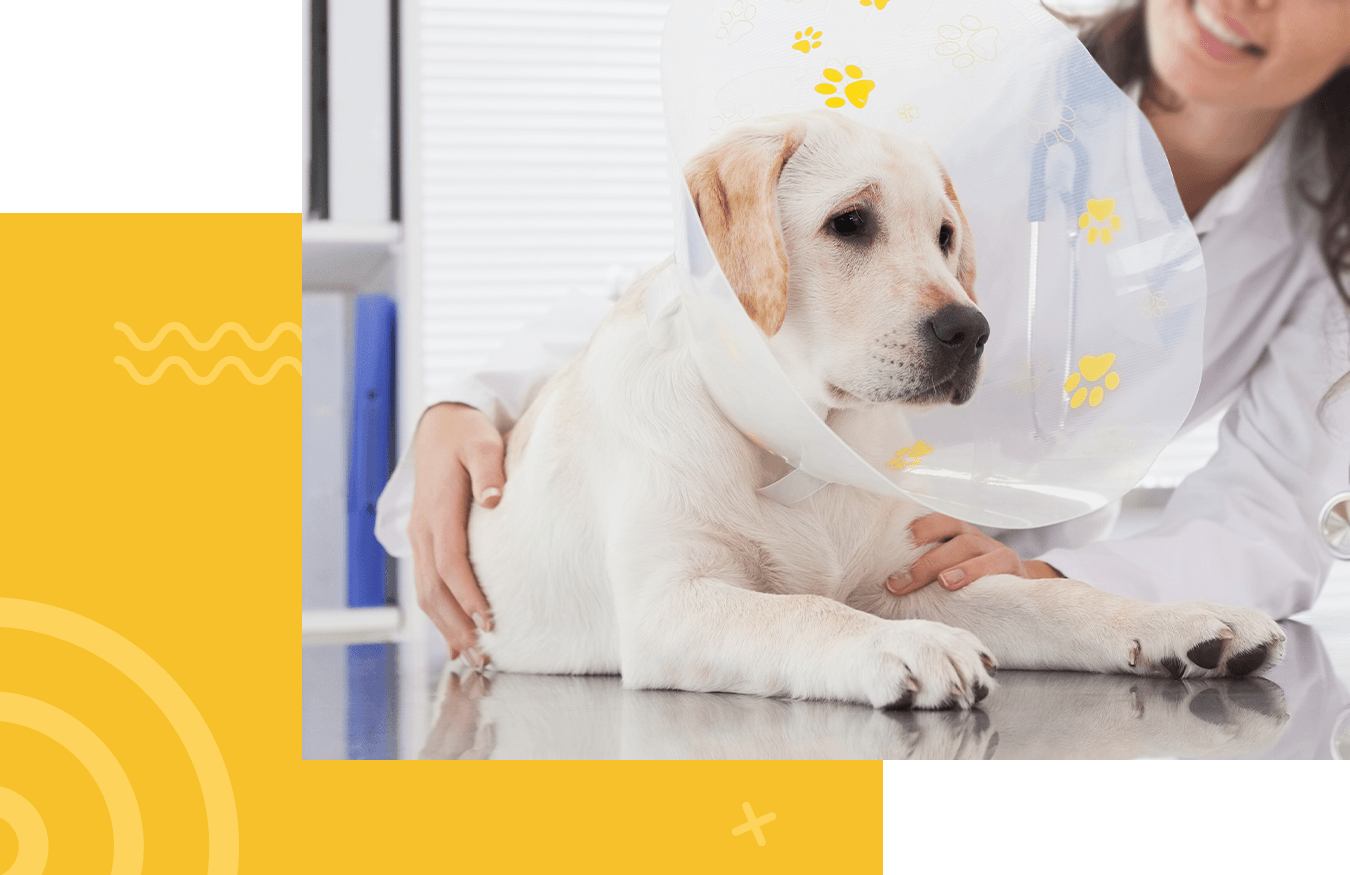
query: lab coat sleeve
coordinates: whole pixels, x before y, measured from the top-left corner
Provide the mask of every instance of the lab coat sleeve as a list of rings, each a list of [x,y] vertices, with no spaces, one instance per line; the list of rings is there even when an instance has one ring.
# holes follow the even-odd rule
[[[482,370],[427,389],[427,407],[446,402],[457,402],[478,408],[502,431],[511,428],[548,378],[579,354],[614,303],[610,299],[574,292],[557,300],[550,309],[507,340],[503,347],[491,356]],[[375,535],[391,556],[406,557],[412,555],[407,529],[411,513],[415,475],[413,441],[409,439],[377,503]]]
[[[1222,422],[1218,451],[1207,465],[1180,483],[1155,529],[1125,540],[1100,542],[1077,549],[1057,549],[1039,556],[1067,576],[1109,591],[1153,602],[1199,599],[1258,608],[1279,619],[1311,607],[1334,562],[1320,535],[1320,511],[1331,496],[1350,487],[1350,391],[1318,407],[1326,391],[1349,367],[1350,330],[1345,309],[1328,278],[1323,274],[1302,291]]]

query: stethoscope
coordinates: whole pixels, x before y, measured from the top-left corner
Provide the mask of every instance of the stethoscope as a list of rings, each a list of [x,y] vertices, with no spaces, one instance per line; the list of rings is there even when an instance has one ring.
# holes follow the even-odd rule
[[[1339,493],[1330,498],[1324,506],[1319,517],[1321,534],[1328,549],[1338,560],[1350,560],[1350,491]]]
[[[1350,491],[1339,493],[1331,497],[1325,504],[1319,517],[1321,534],[1328,549],[1338,560],[1350,560]],[[1331,734],[1331,754],[1334,759],[1346,759],[1346,751],[1350,749],[1350,711],[1345,711],[1337,720]]]

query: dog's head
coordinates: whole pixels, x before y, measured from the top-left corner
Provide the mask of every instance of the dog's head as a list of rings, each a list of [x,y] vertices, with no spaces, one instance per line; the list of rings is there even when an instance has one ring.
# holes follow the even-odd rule
[[[876,403],[963,403],[973,395],[989,325],[975,305],[973,241],[954,189],[935,153],[925,144],[874,130],[825,110],[774,117],[732,132],[687,164],[686,179],[714,253],[750,317],[768,334],[775,356],[807,400],[827,408],[858,407]]]

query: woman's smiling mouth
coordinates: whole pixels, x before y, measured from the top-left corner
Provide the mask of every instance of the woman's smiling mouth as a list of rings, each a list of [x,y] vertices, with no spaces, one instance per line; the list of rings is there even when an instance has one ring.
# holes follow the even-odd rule
[[[1222,16],[1212,11],[1200,0],[1190,0],[1190,7],[1201,32],[1201,42],[1208,53],[1218,61],[1231,61],[1240,59],[1239,53],[1256,58],[1262,58],[1266,53],[1265,49],[1249,41],[1237,31],[1245,31],[1240,24],[1226,15]]]

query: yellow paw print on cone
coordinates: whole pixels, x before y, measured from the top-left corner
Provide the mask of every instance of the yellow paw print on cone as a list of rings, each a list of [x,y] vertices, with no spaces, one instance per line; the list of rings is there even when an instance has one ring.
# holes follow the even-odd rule
[[[917,441],[914,445],[905,447],[897,451],[894,458],[887,462],[887,467],[893,470],[913,467],[919,464],[924,456],[932,452],[932,448],[923,441]]]
[[[856,107],[861,108],[865,107],[869,94],[876,85],[871,79],[862,79],[863,73],[857,65],[847,65],[842,73],[838,70],[831,68],[823,69],[823,76],[829,81],[816,85],[815,90],[819,93],[831,96],[825,102],[828,107],[837,108],[845,105],[845,98]],[[838,96],[839,87],[835,83],[842,83],[846,74],[852,81],[843,87],[844,97]]]
[[[814,48],[820,47],[823,33],[809,26],[802,31],[797,31],[794,38],[798,41],[793,43],[792,48],[800,51],[804,53],[808,53]]]
[[[1072,374],[1065,384],[1064,391],[1071,394],[1070,407],[1077,409],[1086,400],[1093,408],[1101,404],[1107,391],[1115,390],[1120,384],[1119,374],[1111,369],[1116,357],[1111,352],[1096,356],[1083,356],[1079,361],[1079,372]],[[1082,382],[1093,383],[1102,378],[1102,385],[1087,387]]]
[[[865,6],[875,6],[876,9],[880,10],[884,9],[891,0],[860,0],[860,5]]]
[[[1087,242],[1092,245],[1100,240],[1105,245],[1110,244],[1113,232],[1121,229],[1120,217],[1114,214],[1115,198],[1098,199],[1090,199],[1087,203],[1087,210],[1079,216],[1079,229],[1087,229]]]

